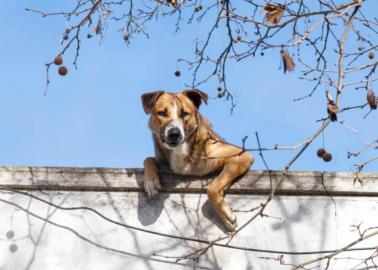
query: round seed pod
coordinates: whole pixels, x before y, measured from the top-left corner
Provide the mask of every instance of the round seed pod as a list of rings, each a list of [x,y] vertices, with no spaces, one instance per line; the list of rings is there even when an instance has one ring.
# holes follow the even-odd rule
[[[371,59],[374,59],[375,55],[374,52],[370,52],[368,56],[370,60]]]
[[[319,148],[316,153],[318,154],[316,155],[320,158],[323,158],[323,156],[326,152],[327,151],[323,148]]]
[[[202,5],[199,5],[195,7],[195,12],[198,12],[202,10]]]
[[[323,159],[325,162],[330,162],[332,159],[332,155],[330,153],[326,152],[325,154],[324,152]]]
[[[61,56],[59,55],[55,57],[54,62],[55,65],[61,65],[63,62],[63,60]]]
[[[59,66],[58,72],[61,76],[65,76],[68,72],[68,71],[67,67],[63,66],[61,66],[60,68]]]
[[[177,70],[178,71],[174,71],[176,72],[174,73],[176,77],[179,77],[181,74],[181,72]]]

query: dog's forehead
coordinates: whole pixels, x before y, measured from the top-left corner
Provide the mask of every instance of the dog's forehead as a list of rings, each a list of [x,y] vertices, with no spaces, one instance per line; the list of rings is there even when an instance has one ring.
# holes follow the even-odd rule
[[[158,107],[167,106],[172,103],[173,99],[174,99],[172,94],[170,93],[163,93],[157,100],[155,104],[155,107]]]
[[[155,104],[155,108],[158,108],[156,109],[171,107],[175,105],[177,108],[181,108],[181,107],[188,110],[195,109],[192,103],[189,98],[185,95],[181,93],[174,93],[164,92],[158,99]]]
[[[181,104],[184,109],[189,110],[196,110],[196,108],[193,103],[186,95],[182,93],[178,93],[177,95],[176,93],[176,96],[180,101]]]

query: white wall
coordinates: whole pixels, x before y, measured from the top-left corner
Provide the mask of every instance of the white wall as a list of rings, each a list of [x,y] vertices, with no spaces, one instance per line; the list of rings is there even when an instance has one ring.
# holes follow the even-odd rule
[[[354,186],[355,193],[351,193],[353,185],[348,186],[345,197],[339,193],[332,198],[323,193],[318,195],[282,195],[275,198],[265,212],[272,217],[259,218],[235,236],[229,245],[267,250],[276,250],[277,254],[239,250],[215,246],[199,258],[198,262],[183,260],[177,263],[174,258],[166,258],[153,255],[176,256],[186,255],[205,245],[194,242],[174,239],[126,228],[123,224],[172,235],[208,240],[224,235],[223,226],[218,220],[207,200],[204,188],[198,189],[197,184],[206,185],[208,178],[191,182],[170,175],[165,178],[190,187],[196,187],[200,193],[184,193],[182,189],[170,187],[170,192],[163,192],[156,199],[150,200],[141,191],[141,170],[131,170],[52,168],[0,168],[0,270],[36,269],[40,270],[81,269],[101,270],[140,269],[291,269],[275,261],[262,258],[267,257],[275,258],[284,251],[313,251],[337,249],[360,237],[350,226],[362,223],[362,228],[378,225],[378,202],[377,176],[368,175],[364,187]],[[257,176],[268,185],[265,171],[247,174],[226,198],[235,210],[246,210],[257,206],[266,199],[266,195],[253,191],[253,185],[261,187],[255,181]],[[351,269],[360,262],[356,260],[339,259],[332,261],[331,269],[339,270]],[[330,189],[339,182],[344,184],[353,177],[347,174],[329,174],[322,178],[327,179]],[[292,173],[291,183],[297,181],[299,187],[307,178],[307,183],[314,181],[318,174]],[[320,255],[283,255],[286,263],[299,263]],[[364,251],[343,253],[338,257],[368,257],[372,252]],[[237,212],[239,225],[248,220],[254,212]],[[360,243],[357,247],[378,246],[378,237]],[[247,194],[240,194],[239,187],[252,183]],[[111,221],[105,219],[89,209],[98,211]],[[59,209],[59,207],[80,207],[76,209]],[[49,190],[39,191],[42,186]],[[304,190],[297,187],[298,194]],[[354,269],[366,269],[362,266]]]

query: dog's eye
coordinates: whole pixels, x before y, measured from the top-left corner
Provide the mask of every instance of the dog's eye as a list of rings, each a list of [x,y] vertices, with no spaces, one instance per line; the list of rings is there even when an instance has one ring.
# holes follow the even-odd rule
[[[163,117],[167,117],[167,111],[161,111],[157,112],[158,115]]]
[[[182,119],[183,118],[189,115],[189,113],[185,111],[182,111],[181,114]]]

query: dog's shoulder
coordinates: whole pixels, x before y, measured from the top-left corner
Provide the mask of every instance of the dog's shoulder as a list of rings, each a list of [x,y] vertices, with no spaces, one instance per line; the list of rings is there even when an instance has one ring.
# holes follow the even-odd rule
[[[198,113],[198,127],[197,140],[201,142],[211,143],[218,142],[224,142],[224,140],[214,131],[210,122],[202,114]]]

